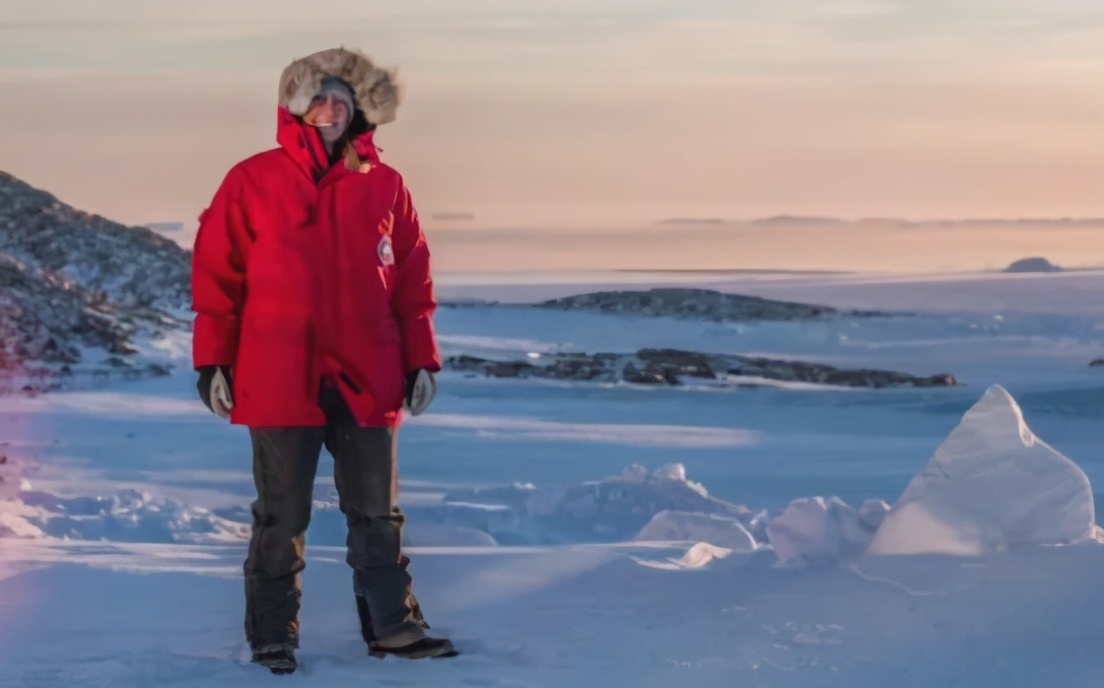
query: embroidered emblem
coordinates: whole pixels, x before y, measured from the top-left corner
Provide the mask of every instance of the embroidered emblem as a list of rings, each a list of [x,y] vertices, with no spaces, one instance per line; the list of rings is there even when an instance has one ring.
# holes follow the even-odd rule
[[[382,265],[387,266],[394,265],[395,261],[392,244],[390,237],[386,235],[384,235],[378,244],[377,251],[378,256]]]

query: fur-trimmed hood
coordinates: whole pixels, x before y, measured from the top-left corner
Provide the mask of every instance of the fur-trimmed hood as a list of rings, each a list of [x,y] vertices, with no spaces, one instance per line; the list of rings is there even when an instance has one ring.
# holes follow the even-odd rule
[[[278,104],[294,115],[301,116],[307,112],[311,101],[321,88],[322,80],[327,77],[342,78],[353,90],[358,108],[362,111],[368,122],[374,125],[381,125],[394,120],[401,95],[395,70],[378,67],[362,52],[342,48],[321,51],[292,62],[282,73],[279,86]]]

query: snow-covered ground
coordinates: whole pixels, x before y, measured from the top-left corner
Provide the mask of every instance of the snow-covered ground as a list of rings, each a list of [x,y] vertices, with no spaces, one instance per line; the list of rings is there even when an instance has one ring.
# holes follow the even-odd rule
[[[948,389],[665,388],[474,378],[447,372],[431,413],[408,422],[401,433],[402,496],[416,585],[434,630],[453,637],[464,654],[453,660],[416,663],[368,658],[359,639],[328,462],[322,462],[309,541],[300,672],[284,681],[298,685],[669,686],[1102,686],[1104,681],[1104,548],[1096,531],[1104,481],[1104,369],[1087,367],[1104,349],[1104,273],[935,277],[620,275],[442,280],[443,298],[525,302],[600,288],[680,284],[846,307],[910,312],[909,316],[796,323],[732,324],[471,306],[441,308],[437,322],[445,353],[523,355],[562,351],[632,351],[645,346],[802,358],[840,365],[955,375],[964,385]],[[277,679],[244,661],[240,572],[252,488],[246,432],[224,425],[196,402],[192,375],[182,373],[95,390],[0,400],[0,687],[265,685]],[[154,347],[170,358],[187,352],[178,339]]]

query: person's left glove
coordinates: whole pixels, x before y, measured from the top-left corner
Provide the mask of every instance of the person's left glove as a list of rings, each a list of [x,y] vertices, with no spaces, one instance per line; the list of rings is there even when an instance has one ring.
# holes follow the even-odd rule
[[[233,399],[231,370],[229,366],[213,366],[198,367],[199,377],[197,388],[201,400],[214,413],[224,419],[229,419],[231,412],[234,407]]]
[[[436,390],[435,374],[425,369],[419,369],[406,374],[406,390],[404,400],[404,408],[414,416],[421,415],[435,398]]]

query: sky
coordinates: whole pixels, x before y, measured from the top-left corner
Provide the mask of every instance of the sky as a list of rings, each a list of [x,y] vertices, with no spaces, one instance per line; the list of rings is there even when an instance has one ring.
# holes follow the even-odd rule
[[[281,70],[293,59],[339,44],[361,49],[382,64],[397,67],[406,92],[397,119],[378,133],[385,160],[403,172],[422,214],[473,212],[480,227],[646,223],[672,216],[750,218],[782,214],[924,218],[1104,216],[1104,4],[1097,0],[526,0],[333,0],[309,4],[299,0],[0,0],[0,167],[80,208],[131,224],[180,221],[192,226],[229,166],[274,144],[276,87]]]

